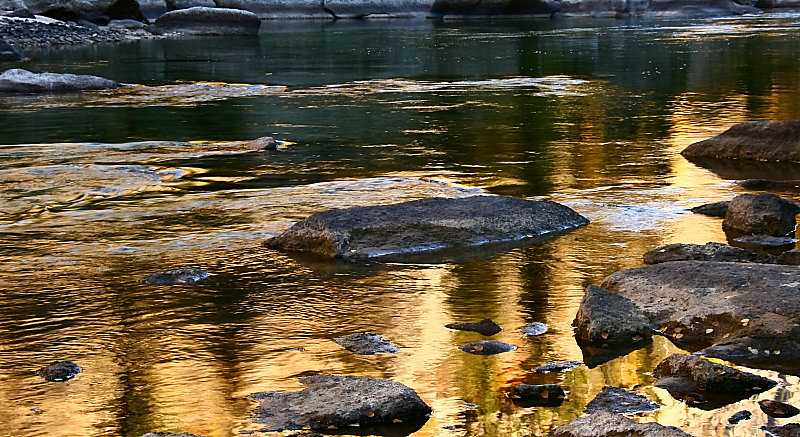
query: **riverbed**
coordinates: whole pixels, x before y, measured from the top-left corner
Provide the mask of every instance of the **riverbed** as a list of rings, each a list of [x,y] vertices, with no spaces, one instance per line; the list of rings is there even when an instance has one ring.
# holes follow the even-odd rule
[[[258,391],[300,389],[299,377],[320,372],[386,378],[410,385],[435,412],[417,436],[539,436],[576,417],[605,384],[630,389],[664,406],[636,419],[676,426],[697,436],[764,436],[759,426],[792,422],[765,416],[755,403],[764,398],[799,404],[798,376],[748,368],[781,383],[768,392],[711,412],[690,407],[651,385],[653,367],[677,348],[660,337],[650,346],[591,369],[582,366],[565,373],[537,374],[531,369],[552,360],[583,360],[570,326],[585,288],[617,270],[642,266],[642,253],[661,244],[726,242],[719,219],[690,214],[689,208],[746,192],[734,182],[759,173],[697,167],[678,155],[683,148],[749,119],[780,120],[800,117],[799,14],[769,14],[712,20],[493,20],[447,22],[390,20],[264,22],[258,38],[175,38],[25,52],[31,61],[1,67],[105,76],[129,85],[120,90],[69,95],[0,97],[0,388],[0,436],[138,436],[151,431],[185,432],[217,437],[259,428],[248,419],[255,405],[247,396]],[[592,224],[556,238],[507,246],[436,253],[393,262],[343,263],[290,256],[264,248],[261,243],[312,213],[332,208],[384,204],[437,196],[453,197],[496,194],[558,201],[589,218]],[[481,335],[445,329],[447,323],[478,321],[489,316],[504,329],[493,338],[519,347],[497,356],[473,356],[457,348]],[[569,398],[559,407],[521,408],[505,395],[518,382],[563,384]],[[363,331],[379,333],[400,347],[398,354],[359,357],[339,347],[331,338]],[[139,281],[150,273],[185,267],[202,268],[212,276],[194,286],[151,287]],[[60,358],[78,362],[84,372],[64,383],[45,382],[34,371]],[[277,151],[248,151],[244,142],[267,134],[282,142]],[[547,334],[527,337],[519,329],[531,321],[547,324]],[[726,419],[743,408],[755,413],[751,420],[730,426]],[[800,179],[800,173],[786,171],[771,178]],[[796,193],[777,193],[798,202]]]

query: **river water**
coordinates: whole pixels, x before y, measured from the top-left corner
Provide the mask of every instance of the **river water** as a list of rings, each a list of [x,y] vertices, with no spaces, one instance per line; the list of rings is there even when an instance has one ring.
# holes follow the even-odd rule
[[[643,252],[664,243],[726,241],[718,219],[688,214],[687,208],[744,192],[734,181],[745,177],[737,169],[703,169],[684,160],[678,153],[694,141],[710,137],[743,120],[800,118],[800,15],[771,15],[695,21],[409,21],[265,22],[258,38],[190,38],[29,52],[28,70],[102,75],[136,87],[73,96],[0,96],[0,390],[0,436],[137,436],[150,431],[188,432],[208,436],[227,436],[251,429],[249,393],[300,389],[299,377],[319,372],[389,378],[411,386],[435,411],[418,436],[539,436],[576,417],[605,384],[631,389],[664,405],[662,409],[636,419],[674,425],[698,436],[763,436],[760,425],[792,421],[767,418],[754,403],[761,398],[800,403],[797,376],[755,370],[782,383],[768,392],[712,412],[689,407],[652,386],[651,370],[663,357],[679,350],[659,337],[651,346],[591,369],[583,366],[562,374],[535,374],[532,369],[550,360],[582,360],[570,326],[585,287],[618,270],[640,266]],[[497,194],[562,202],[589,218],[592,224],[555,239],[507,248],[473,249],[390,263],[345,264],[292,257],[263,248],[260,243],[314,212],[332,208],[390,203],[435,196],[465,196]],[[516,351],[489,357],[468,355],[457,348],[481,335],[445,329],[446,323],[476,321],[489,316],[505,329],[493,338],[519,346]],[[569,398],[560,408],[515,407],[504,394],[516,383],[563,383]],[[331,342],[332,337],[362,331],[378,332],[402,348],[396,355],[357,356]],[[138,282],[149,273],[184,267],[203,268],[212,277],[196,286],[152,287]],[[85,371],[66,383],[46,383],[33,371],[60,358],[77,362]],[[248,152],[242,142],[268,134],[284,142],[277,152]],[[525,338],[518,329],[530,321],[547,323],[547,334]],[[725,420],[745,407],[755,418],[734,426]],[[800,178],[800,172],[772,172],[772,178]]]

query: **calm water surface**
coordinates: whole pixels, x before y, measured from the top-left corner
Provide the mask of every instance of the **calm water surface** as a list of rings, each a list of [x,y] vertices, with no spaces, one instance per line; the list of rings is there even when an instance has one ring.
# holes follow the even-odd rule
[[[743,120],[800,118],[800,15],[766,15],[711,21],[500,21],[439,23],[390,21],[285,23],[265,22],[259,38],[166,40],[28,53],[31,70],[97,74],[135,85],[122,90],[74,95],[0,98],[0,388],[0,436],[137,436],[150,431],[180,431],[209,436],[230,436],[251,428],[249,394],[259,391],[300,389],[299,376],[320,372],[389,378],[412,386],[435,411],[418,436],[539,436],[576,417],[605,384],[629,388],[665,406],[636,420],[673,424],[698,436],[762,436],[759,425],[791,421],[766,418],[754,403],[766,397],[800,404],[797,376],[757,371],[782,382],[774,390],[713,412],[690,408],[650,385],[653,366],[677,348],[658,338],[653,345],[594,368],[580,367],[568,373],[540,375],[531,370],[549,360],[582,360],[570,326],[585,287],[618,270],[639,266],[645,250],[665,243],[725,241],[719,220],[689,214],[686,208],[742,193],[734,180],[747,177],[737,169],[703,169],[685,161],[678,152]],[[332,208],[397,202],[434,196],[465,196],[499,194],[564,202],[593,221],[589,226],[555,239],[503,250],[476,249],[400,262],[357,265],[301,259],[264,249],[260,243],[314,212]],[[488,357],[465,354],[456,348],[480,335],[444,329],[446,323],[480,320],[490,316],[505,329],[494,338],[519,346],[514,352]],[[560,408],[515,407],[504,394],[516,383],[563,383],[570,396]],[[329,341],[335,336],[364,331],[377,332],[402,347],[397,355],[356,356]],[[181,267],[205,268],[212,276],[197,286],[151,287],[138,282],[145,274]],[[78,362],[85,372],[65,383],[45,383],[33,371],[59,358]],[[270,134],[287,143],[277,152],[246,152],[242,141]],[[538,321],[549,325],[547,334],[526,339],[518,330],[523,324]],[[754,419],[732,427],[725,419],[744,407],[754,412]],[[783,170],[772,178],[800,178],[800,173]]]

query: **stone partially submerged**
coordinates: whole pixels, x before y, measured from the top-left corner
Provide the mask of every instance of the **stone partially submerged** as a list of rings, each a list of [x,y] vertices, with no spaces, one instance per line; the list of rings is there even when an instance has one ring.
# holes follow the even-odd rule
[[[82,371],[81,367],[75,363],[70,361],[58,361],[37,370],[36,373],[44,379],[51,382],[62,382],[71,379]]]
[[[632,301],[650,321],[651,325],[681,348],[691,351],[701,350],[702,354],[750,366],[780,370],[797,374],[800,370],[798,363],[800,356],[800,270],[793,266],[695,261],[676,261],[616,272],[604,280],[603,287]]]
[[[414,390],[398,382],[353,376],[313,375],[300,380],[307,388],[298,392],[285,392],[281,391],[258,393],[250,397],[260,402],[255,412],[255,422],[266,425],[262,432],[305,429],[320,430],[339,429],[358,425],[361,430],[367,428],[385,426],[411,431],[420,428],[427,420],[432,409],[421,400]]]
[[[589,220],[567,207],[551,201],[534,201],[502,196],[474,196],[463,198],[432,198],[390,205],[359,207],[326,211],[315,214],[297,223],[282,234],[267,241],[265,246],[282,251],[308,253],[323,257],[356,260],[458,247],[474,246],[488,243],[517,240],[565,231],[588,224]]]
[[[463,323],[453,323],[445,325],[446,328],[451,329],[465,331],[476,332],[486,336],[492,336],[502,331],[502,328],[489,318],[477,322]]]
[[[155,34],[178,33],[192,35],[256,35],[262,22],[257,15],[249,11],[226,8],[214,8],[197,6],[185,9],[180,9],[168,12],[157,18],[150,31]]]
[[[561,386],[557,384],[532,385],[521,383],[513,386],[508,396],[515,404],[525,407],[542,406],[558,406],[562,404],[566,398],[566,394]]]
[[[365,333],[357,333],[339,337],[333,339],[334,342],[351,352],[362,355],[369,355],[389,353],[393,354],[398,352],[398,348],[380,335],[371,333],[363,332]]]
[[[731,200],[722,225],[725,232],[732,232],[739,235],[767,235],[779,237],[794,235],[796,224],[795,216],[800,210],[795,203],[785,200],[774,194],[742,194]]]
[[[565,425],[558,427],[549,434],[550,437],[617,437],[621,436],[640,437],[693,437],[673,426],[664,426],[654,422],[644,423],[638,423],[624,416],[606,411],[600,411],[589,415],[578,418]]]
[[[684,261],[688,260],[755,263],[761,263],[774,264],[776,260],[775,256],[769,254],[752,252],[737,247],[715,242],[710,242],[703,245],[676,243],[658,247],[650,250],[643,255],[643,262],[649,265],[672,261]]]
[[[45,93],[58,93],[94,90],[116,89],[120,86],[117,82],[97,76],[53,73],[35,73],[21,69],[9,69],[0,74],[0,93],[18,93],[22,94]]]
[[[800,120],[774,122],[766,121],[751,121],[737,124],[717,136],[692,144],[680,153],[689,160],[693,161],[711,158],[718,159],[739,159],[744,160],[800,162]]]
[[[587,404],[585,412],[590,413],[595,413],[599,411],[607,411],[619,414],[628,414],[654,411],[660,408],[660,406],[646,397],[617,387],[609,386],[605,386],[599,394],[591,401]]]

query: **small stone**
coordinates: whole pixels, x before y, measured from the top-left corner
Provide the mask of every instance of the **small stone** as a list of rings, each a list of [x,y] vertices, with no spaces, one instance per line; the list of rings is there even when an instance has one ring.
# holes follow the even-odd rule
[[[620,388],[610,386],[606,386],[602,390],[586,407],[586,412],[591,414],[600,411],[608,411],[619,414],[628,414],[658,410],[660,406],[644,396],[633,393]]]
[[[729,418],[728,419],[728,423],[733,424],[735,424],[745,420],[749,420],[751,418],[752,414],[750,411],[746,410],[742,410],[734,414]]]
[[[727,212],[730,201],[721,201],[707,204],[706,204],[691,208],[691,212],[698,214],[709,216],[713,217],[724,218]]]
[[[152,274],[144,278],[142,282],[148,285],[162,286],[169,285],[190,285],[198,283],[209,277],[209,274],[203,270],[190,268],[191,269],[180,269],[168,271],[162,273]]]
[[[517,384],[512,387],[509,396],[514,403],[524,407],[541,406],[557,406],[562,404],[566,397],[566,395],[562,387],[557,384],[531,385],[526,384]]]
[[[535,368],[534,371],[538,373],[546,373],[567,371],[579,366],[583,365],[583,363],[577,361],[573,361],[559,362],[552,361],[544,364],[540,366]]]
[[[70,361],[58,361],[39,369],[35,372],[47,381],[56,382],[62,382],[71,379],[82,371],[81,367],[75,363]]]
[[[393,354],[399,352],[398,348],[379,334],[364,332],[339,337],[332,339],[335,343],[354,353],[364,355],[382,354],[386,353]]]
[[[465,331],[476,332],[486,336],[492,336],[502,331],[502,328],[490,319],[486,318],[478,322],[466,323],[454,323],[445,325],[446,328]]]
[[[266,137],[261,137],[248,142],[245,145],[248,149],[260,151],[265,150],[276,150],[278,146],[277,142],[274,138],[269,136],[264,136]]]
[[[501,342],[486,340],[481,341],[472,342],[459,347],[462,351],[477,355],[492,355],[516,350],[516,346]]]
[[[531,336],[536,336],[541,335],[547,332],[548,328],[544,323],[536,322],[535,322],[522,326],[521,330],[524,335]]]

